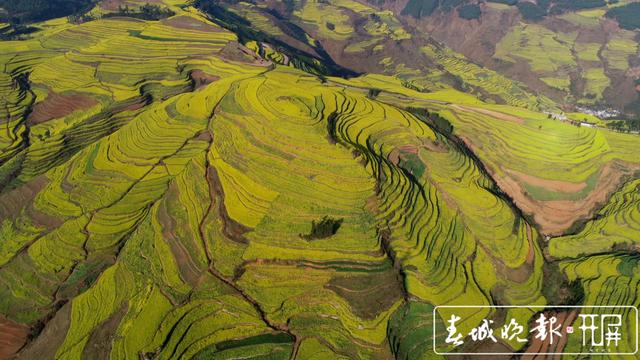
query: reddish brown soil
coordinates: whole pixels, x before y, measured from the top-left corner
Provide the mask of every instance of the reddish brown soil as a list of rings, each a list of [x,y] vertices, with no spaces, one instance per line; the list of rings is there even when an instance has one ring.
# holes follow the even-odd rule
[[[84,348],[82,358],[96,360],[108,360],[112,347],[112,343],[116,336],[116,331],[122,319],[127,312],[127,306],[123,305],[117,312],[113,314],[106,320],[96,327],[90,336]]]
[[[217,202],[217,209],[215,209],[218,213],[216,217],[222,219],[222,233],[229,239],[240,244],[248,244],[249,240],[244,235],[254,229],[248,227],[243,224],[236,221],[229,216],[224,202],[225,200],[225,193],[219,178],[217,170],[213,167],[209,167],[206,175],[210,190],[210,196],[212,203],[212,207]]]
[[[479,108],[463,106],[461,105],[451,105],[452,108],[468,112],[473,112],[481,114],[490,116],[502,120],[514,122],[519,124],[523,124],[524,120],[518,117],[497,111]]]
[[[198,89],[220,79],[218,76],[211,75],[201,70],[196,70],[192,72],[191,73],[191,77],[194,82],[195,88]]]
[[[42,332],[20,352],[16,358],[18,360],[30,360],[34,359],[43,360],[54,359],[57,350],[60,348],[64,341],[70,325],[71,319],[71,303],[66,303],[61,309],[57,311],[51,320],[47,322]]]
[[[12,358],[26,343],[31,330],[28,326],[14,322],[0,315],[0,359],[2,360]]]
[[[176,16],[163,20],[162,22],[164,25],[180,29],[184,29],[201,31],[206,32],[220,32],[225,31],[220,28],[198,20],[188,16]]]
[[[527,236],[529,244],[529,251],[526,259],[526,263],[532,266],[535,260],[535,252],[534,237],[534,233],[530,224],[526,223],[527,231]]]
[[[605,203],[612,193],[616,191],[630,171],[639,167],[617,162],[606,164],[602,169],[596,187],[580,200],[567,200],[537,201],[528,196],[521,185],[520,179],[509,176],[496,176],[495,172],[491,174],[500,188],[512,197],[516,205],[526,214],[532,214],[542,233],[551,236],[558,236],[563,234],[577,221],[588,218],[595,212],[598,207]],[[469,147],[471,142],[465,141]]]
[[[544,179],[528,174],[522,173],[518,171],[514,170],[505,169],[505,172],[509,175],[529,184],[539,187],[544,188],[548,190],[556,192],[573,193],[582,191],[587,185],[585,182],[579,183],[575,183],[553,180]]]
[[[495,46],[519,20],[519,12],[515,9],[504,11],[498,11],[482,5],[482,21],[470,21],[460,18],[455,10],[446,14],[439,13],[421,20],[418,25],[419,29],[431,35],[437,40],[470,58],[485,64],[492,64],[496,61],[492,58]]]
[[[20,214],[23,209],[31,203],[32,203],[35,197],[47,184],[46,176],[40,176],[27,183],[1,195],[0,196],[0,219],[15,220]]]
[[[28,118],[29,124],[39,124],[54,119],[66,116],[78,110],[88,109],[98,104],[96,100],[88,96],[79,94],[69,95],[63,95],[50,91],[48,95],[43,101],[36,104]]]
[[[274,65],[273,63],[260,57],[254,52],[243,45],[236,42],[228,42],[219,53],[219,57],[226,60],[237,62],[242,62],[249,63],[253,65],[266,67]]]
[[[162,227],[162,233],[163,237],[170,246],[179,269],[181,277],[185,282],[194,285],[198,282],[204,270],[200,268],[188,252],[188,246],[192,244],[186,244],[193,239],[184,239],[177,235],[177,229],[180,225],[176,223],[175,218],[169,213],[171,205],[179,202],[178,195],[179,191],[175,182],[172,182],[165,198],[166,200],[162,202],[158,209],[158,220]]]
[[[4,194],[0,195],[0,220],[5,219],[12,221],[16,220],[23,213],[33,221],[36,226],[47,229],[55,228],[61,225],[64,220],[46,214],[35,208],[34,201],[38,193],[47,186],[48,182],[47,178],[43,174],[22,185]]]

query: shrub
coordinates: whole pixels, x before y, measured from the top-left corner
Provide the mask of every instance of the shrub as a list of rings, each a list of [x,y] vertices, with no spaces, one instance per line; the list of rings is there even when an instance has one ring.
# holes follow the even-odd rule
[[[479,6],[476,4],[466,4],[457,9],[459,17],[467,20],[478,19],[479,19],[481,14],[481,10]]]
[[[47,20],[49,19],[68,16],[74,14],[81,14],[93,8],[94,0],[48,0],[44,1],[40,0],[0,0],[0,8],[5,10],[7,14],[4,20],[16,23],[29,23]]]
[[[336,219],[326,216],[324,216],[321,220],[317,222],[314,219],[312,222],[311,232],[309,234],[305,235],[300,234],[301,237],[307,240],[322,239],[330,237],[336,234],[339,229],[342,225],[343,219]]]
[[[446,12],[450,11],[455,8],[465,3],[465,0],[440,0],[440,9],[441,9]]]
[[[169,9],[161,7],[157,5],[152,5],[148,3],[140,7],[137,11],[129,8],[127,4],[125,7],[120,6],[118,12],[106,14],[104,17],[108,17],[123,16],[137,18],[147,20],[158,20],[169,17],[175,15],[175,13]]]
[[[432,113],[427,110],[423,108],[416,108],[410,107],[406,109],[406,110],[413,114],[421,120],[429,124],[439,132],[445,135],[451,135],[454,129],[452,124],[448,120],[441,116],[437,113]]]
[[[536,21],[541,20],[547,15],[546,8],[540,5],[538,5],[528,2],[517,2],[517,6],[524,19],[530,21]]]
[[[567,11],[574,11],[583,9],[587,9],[601,7],[605,6],[606,2],[603,0],[555,0],[551,9],[552,14],[560,14]]]
[[[616,20],[621,28],[629,30],[640,29],[640,3],[629,3],[629,4],[622,6],[610,9],[605,15],[606,17],[611,18]]]
[[[410,0],[405,7],[401,12],[402,15],[409,15],[415,18],[420,18],[424,16],[428,16],[432,14],[437,8],[439,4],[438,0]]]
[[[380,94],[381,90],[376,88],[372,88],[368,90],[368,92],[367,97],[370,99],[374,99]]]

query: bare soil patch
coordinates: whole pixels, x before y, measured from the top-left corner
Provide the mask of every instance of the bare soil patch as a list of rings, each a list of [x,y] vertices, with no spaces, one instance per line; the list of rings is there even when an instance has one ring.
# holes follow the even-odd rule
[[[625,177],[629,175],[631,171],[638,168],[621,162],[613,162],[605,165],[602,169],[595,188],[583,198],[578,200],[564,200],[538,201],[530,197],[525,191],[518,180],[510,176],[498,176],[494,173],[491,174],[501,189],[511,196],[515,203],[524,213],[532,215],[541,232],[546,235],[555,236],[561,235],[571,228],[573,224],[580,220],[589,218],[602,206],[624,181]]]
[[[83,358],[98,360],[108,360],[112,347],[112,343],[116,336],[116,331],[122,319],[127,314],[127,306],[123,305],[119,310],[102,323],[93,331],[88,340],[83,352]]]
[[[26,343],[31,330],[28,326],[14,322],[0,315],[0,359],[11,359]]]
[[[220,32],[224,31],[223,29],[193,18],[188,16],[177,16],[162,20],[162,24],[172,27],[180,29],[194,30],[206,32]]]
[[[22,214],[26,214],[34,223],[34,225],[47,229],[52,229],[58,227],[63,223],[63,219],[44,213],[36,208],[34,201],[36,197],[48,184],[47,176],[41,175],[18,187],[6,193],[0,195],[0,222],[5,219],[10,221],[14,221]]]
[[[220,79],[218,76],[211,75],[201,70],[195,70],[191,72],[190,76],[194,83],[195,89],[198,89]]]
[[[249,240],[245,236],[245,234],[252,231],[253,229],[231,218],[227,211],[225,204],[225,194],[217,170],[213,167],[209,167],[206,175],[210,190],[210,197],[213,205],[217,203],[217,217],[221,218],[223,227],[223,234],[229,239],[240,244],[248,244]]]
[[[400,283],[393,270],[390,269],[384,272],[357,276],[339,276],[332,278],[330,282],[324,286],[331,290],[349,302],[352,309],[358,317],[369,320],[374,319],[382,312],[388,309],[404,295]]]
[[[524,124],[524,120],[518,117],[504,113],[492,110],[471,107],[459,105],[451,105],[452,108],[459,110],[478,113],[496,118],[502,120],[514,122],[520,124]]]
[[[518,171],[514,170],[505,169],[506,173],[521,180],[522,181],[532,185],[550,190],[555,192],[574,193],[582,191],[587,185],[585,182],[578,183],[564,182],[566,181],[550,180],[541,178],[528,174],[522,173]]]
[[[67,333],[70,326],[71,314],[71,303],[66,303],[46,324],[42,332],[19,353],[16,359],[21,360],[39,359],[38,360],[54,359],[56,352],[64,342]]]
[[[186,243],[192,240],[182,239],[177,235],[178,226],[180,226],[169,212],[172,204],[178,203],[178,196],[179,190],[175,182],[172,182],[166,195],[165,199],[158,208],[158,220],[162,227],[162,234],[164,238],[170,246],[178,267],[182,279],[187,283],[194,285],[198,282],[204,270],[199,268],[198,264],[194,260],[186,247]]]
[[[33,108],[33,110],[27,119],[30,124],[39,124],[54,119],[66,116],[78,110],[88,109],[99,103],[96,100],[88,96],[80,94],[64,95],[50,91],[47,97],[43,101],[36,104]]]

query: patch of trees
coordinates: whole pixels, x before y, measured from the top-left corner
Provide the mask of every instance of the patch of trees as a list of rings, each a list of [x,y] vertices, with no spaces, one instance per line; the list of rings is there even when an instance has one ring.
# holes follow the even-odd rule
[[[378,6],[380,6],[384,5],[385,1],[386,0],[367,0],[368,3]]]
[[[39,29],[34,27],[21,24],[10,24],[0,29],[0,40],[16,40],[20,39],[23,35],[27,35],[34,32],[38,31]]]
[[[535,2],[514,0],[489,0],[487,1],[517,6],[523,18],[528,21],[540,21],[548,15],[556,15],[568,12],[607,6],[607,1],[603,0],[539,0]]]
[[[609,122],[607,125],[607,127],[615,131],[624,132],[640,132],[640,118],[636,119],[628,120],[620,120]]]
[[[458,12],[459,17],[460,17],[467,20],[475,19],[479,19],[481,15],[481,10],[478,4],[468,4],[462,6],[457,10]]]
[[[285,7],[285,11],[289,14],[293,12],[295,8],[295,4],[294,0],[284,0],[283,2]]]
[[[336,234],[343,222],[343,219],[336,219],[328,216],[324,216],[321,220],[317,222],[314,220],[312,220],[312,225],[310,233],[305,235],[301,234],[299,235],[304,239],[309,240],[322,239],[330,237]]]
[[[367,97],[370,99],[375,99],[381,93],[381,89],[374,88],[370,88],[368,91]]]
[[[576,11],[578,10],[596,8],[606,6],[606,0],[556,0],[553,1],[549,10],[549,14],[560,14],[569,11]]]
[[[486,0],[489,2],[505,4],[511,6],[516,5],[518,2],[518,0]]]
[[[9,22],[13,24],[25,24],[43,21],[55,18],[64,17],[74,14],[84,13],[91,9],[94,4],[94,0],[0,0],[0,8],[5,9],[5,14],[0,14],[0,19],[5,22]]]
[[[635,2],[629,4],[618,7],[613,8],[608,11],[605,16],[616,20],[621,28],[629,30],[640,29],[640,3]]]
[[[480,7],[475,3],[472,4],[470,0],[410,0],[401,12],[402,15],[408,15],[415,18],[419,18],[431,15],[437,10],[440,10],[444,12],[449,12],[457,9],[460,16],[466,19],[477,19],[480,15]]]
[[[422,108],[407,107],[409,108],[405,109],[414,115],[424,122],[430,125],[434,128],[439,132],[447,136],[452,134],[454,129],[453,125],[445,118],[441,116],[437,113],[430,112],[426,109]]]
[[[118,17],[120,16],[137,18],[145,20],[149,20],[154,21],[166,18],[175,15],[175,14],[172,10],[155,5],[147,3],[146,4],[137,9],[132,9],[127,5],[124,6],[120,5],[117,12],[105,14],[103,17]]]
[[[348,77],[358,75],[354,71],[344,68],[337,64],[320,44],[310,45],[316,54],[311,54],[292,46],[278,38],[259,30],[248,20],[226,8],[224,2],[217,0],[193,0],[192,5],[207,14],[212,21],[236,34],[241,42],[245,44],[249,41],[255,41],[259,43],[266,43],[272,45],[276,50],[285,54],[289,57],[293,65],[318,76],[326,81],[325,75]],[[278,27],[290,36],[306,42],[307,33],[301,28],[290,21],[288,17],[281,16],[274,12],[270,12],[275,18]]]
[[[541,6],[540,4],[536,4],[529,2],[518,2],[516,6],[517,6],[522,16],[525,20],[532,21],[538,21],[543,19],[547,14],[546,7]]]
[[[431,15],[439,6],[439,0],[410,0],[401,12],[401,15],[408,15],[418,19],[424,17]]]
[[[440,0],[440,7],[443,11],[447,12],[450,11],[459,6],[467,3],[469,1],[467,0]]]

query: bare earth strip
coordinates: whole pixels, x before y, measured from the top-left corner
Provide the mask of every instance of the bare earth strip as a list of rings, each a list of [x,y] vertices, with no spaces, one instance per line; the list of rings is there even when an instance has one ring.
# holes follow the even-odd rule
[[[16,323],[0,315],[0,359],[9,359],[22,348],[27,341],[30,332],[30,328],[24,325]]]
[[[515,177],[522,181],[540,188],[544,188],[550,191],[556,192],[569,193],[576,193],[581,191],[588,185],[584,182],[578,183],[564,182],[566,181],[551,180],[540,178],[532,175],[519,172],[519,171],[507,169],[503,169],[506,173]]]
[[[535,222],[542,233],[551,236],[558,236],[564,234],[577,221],[588,218],[601,206],[606,203],[608,198],[615,192],[624,181],[624,177],[640,167],[618,161],[615,161],[607,164],[603,167],[594,189],[588,193],[585,198],[578,200],[567,200],[535,201],[528,196],[520,183],[521,179],[510,176],[499,175],[489,168],[487,169],[495,180],[498,186],[513,199],[514,203],[521,209],[523,213],[532,215]],[[574,189],[574,185],[560,186],[559,182],[551,185],[565,190]],[[474,144],[466,138],[462,139],[470,149],[475,150]]]
[[[520,124],[524,124],[524,120],[521,118],[515,116],[500,112],[486,109],[471,107],[464,106],[460,105],[452,105],[449,107],[462,111],[479,113],[481,114],[490,116],[502,120],[514,122]]]
[[[78,94],[74,95],[62,95],[51,91],[47,97],[42,102],[38,103],[34,106],[33,111],[27,120],[32,124],[39,124],[54,119],[66,116],[78,110],[88,109],[97,104],[96,100],[88,96]]]

